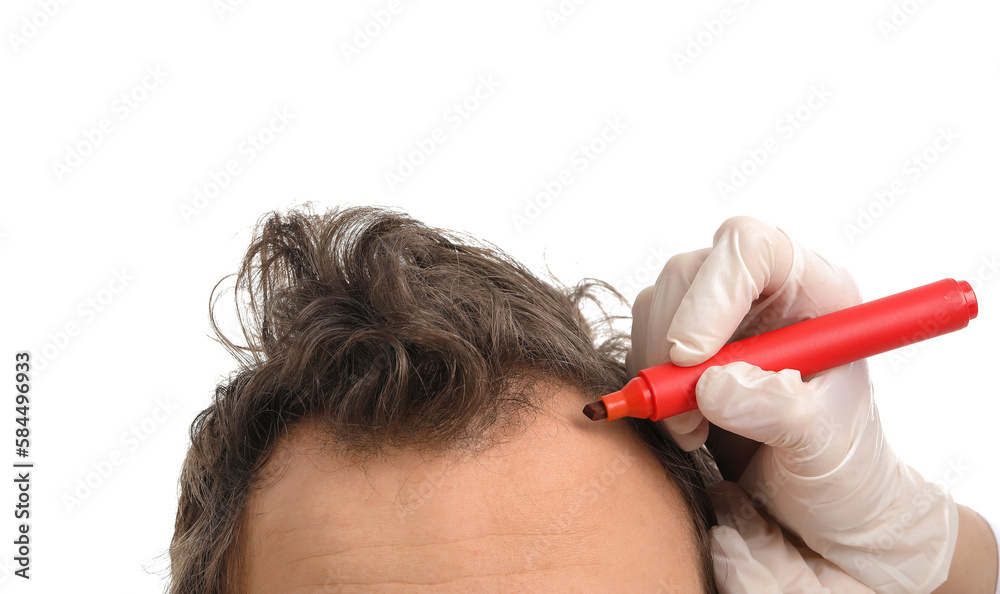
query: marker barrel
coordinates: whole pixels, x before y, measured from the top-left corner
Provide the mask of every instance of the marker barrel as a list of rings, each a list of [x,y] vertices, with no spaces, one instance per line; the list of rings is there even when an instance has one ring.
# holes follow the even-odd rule
[[[667,363],[644,369],[620,391],[601,398],[608,410],[608,420],[629,416],[656,420],[697,409],[695,387],[702,373],[710,367],[743,360],[770,372],[796,368],[803,377],[964,328],[978,313],[977,299],[968,282],[945,279],[934,283],[804,321],[725,345],[716,355],[699,365],[683,367]]]

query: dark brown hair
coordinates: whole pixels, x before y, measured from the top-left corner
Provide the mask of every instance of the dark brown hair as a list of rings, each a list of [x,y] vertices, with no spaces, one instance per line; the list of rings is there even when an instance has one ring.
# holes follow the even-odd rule
[[[190,429],[191,445],[180,475],[180,496],[171,548],[171,592],[209,594],[240,591],[246,561],[239,551],[241,518],[251,489],[259,486],[261,472],[279,438],[304,418],[318,422],[332,442],[361,459],[394,448],[485,448],[507,428],[522,422],[544,392],[531,389],[541,381],[573,387],[589,398],[619,389],[628,379],[622,362],[629,340],[606,323],[601,333],[584,319],[580,307],[611,288],[592,279],[569,289],[544,282],[497,248],[465,236],[429,227],[395,211],[373,208],[336,209],[319,214],[307,204],[286,214],[272,213],[260,220],[235,281],[236,310],[246,345],[238,346],[220,331],[215,314],[217,284],[210,302],[210,320],[219,340],[240,361],[240,369],[217,387],[212,404],[197,416]],[[653,449],[684,496],[696,528],[706,591],[715,592],[707,530],[715,518],[704,491],[706,467],[698,454],[685,453],[647,421],[632,421],[634,429]]]

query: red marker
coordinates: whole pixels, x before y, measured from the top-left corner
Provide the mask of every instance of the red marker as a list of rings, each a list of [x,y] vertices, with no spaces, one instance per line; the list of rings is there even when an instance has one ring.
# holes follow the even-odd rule
[[[618,392],[606,395],[585,407],[584,413],[594,421],[605,418],[609,421],[628,416],[658,420],[692,410],[697,408],[695,388],[699,378],[707,368],[742,360],[769,371],[797,369],[803,377],[963,328],[979,313],[976,297],[968,282],[945,279],[928,285],[804,321],[725,345],[716,355],[699,365],[684,367],[666,363],[642,370]]]

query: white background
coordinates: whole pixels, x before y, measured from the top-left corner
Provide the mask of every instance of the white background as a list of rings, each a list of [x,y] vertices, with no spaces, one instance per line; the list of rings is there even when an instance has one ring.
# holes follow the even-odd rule
[[[234,361],[208,337],[207,305],[214,282],[235,271],[255,221],[268,211],[300,203],[393,205],[432,225],[464,231],[496,243],[541,273],[546,265],[567,284],[587,275],[610,280],[631,296],[652,280],[668,254],[705,247],[723,219],[743,213],[780,226],[807,246],[851,269],[868,300],[948,277],[971,280],[979,292],[981,315],[966,330],[922,344],[905,358],[872,360],[877,397],[889,438],[902,457],[932,480],[947,480],[956,498],[998,521],[996,336],[1000,331],[1000,245],[996,233],[1000,53],[995,2],[852,1],[816,4],[786,0],[698,3],[590,0],[557,23],[547,16],[559,2],[403,2],[386,26],[369,23],[388,1],[339,3],[247,1],[225,12],[223,2],[67,2],[8,0],[2,7],[0,65],[0,273],[4,282],[0,362],[3,392],[1,460],[14,463],[13,360],[19,350],[52,355],[32,381],[32,581],[12,577],[13,468],[0,475],[0,590],[159,592],[176,506],[176,485],[190,423]],[[437,127],[446,136],[405,180],[391,188],[385,178]],[[600,134],[609,117],[628,127],[580,172],[577,150]],[[452,106],[475,92],[482,76],[499,84],[458,121]],[[574,180],[551,200],[537,195],[566,168]],[[217,193],[207,187],[231,159],[241,168]],[[740,165],[752,173],[731,193],[718,189]],[[295,115],[277,134],[265,131],[276,108]],[[241,146],[251,134],[271,141],[252,158]],[[898,180],[906,191],[882,205],[874,196]],[[954,137],[944,152],[929,149],[942,129]],[[180,208],[193,207],[196,187],[212,194],[193,215]],[[772,138],[771,152],[760,166],[746,161]],[[86,140],[106,117],[111,125],[98,143]],[[806,108],[813,88],[832,96]],[[788,114],[797,119],[793,134],[777,123]],[[96,474],[114,455],[118,462],[106,478]],[[921,170],[911,159],[926,152],[932,164]],[[67,156],[71,147],[87,154],[79,163]]]

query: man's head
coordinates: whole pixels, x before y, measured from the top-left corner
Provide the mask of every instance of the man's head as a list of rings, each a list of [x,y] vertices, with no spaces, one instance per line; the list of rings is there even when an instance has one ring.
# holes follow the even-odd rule
[[[236,278],[236,300],[246,347],[236,346],[216,330],[224,344],[241,360],[241,369],[217,389],[214,401],[191,425],[192,444],[181,475],[181,495],[171,550],[172,592],[327,592],[450,589],[454,591],[618,589],[664,591],[713,590],[707,531],[713,515],[703,491],[703,462],[676,447],[647,421],[591,423],[579,412],[586,402],[620,387],[628,379],[621,360],[628,343],[615,334],[600,344],[579,309],[599,284],[589,283],[564,291],[542,281],[493,246],[428,227],[392,211],[360,207],[317,214],[305,209],[263,219]]]

